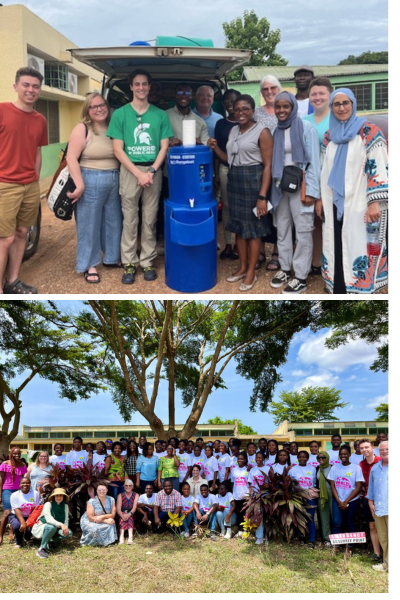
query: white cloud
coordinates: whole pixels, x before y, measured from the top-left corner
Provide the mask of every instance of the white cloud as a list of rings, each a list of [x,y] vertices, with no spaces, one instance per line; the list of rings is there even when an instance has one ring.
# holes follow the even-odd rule
[[[354,375],[350,376],[350,377],[346,379],[346,381],[350,381],[355,380],[358,378]]]
[[[296,377],[304,377],[308,375],[308,372],[300,370],[295,370],[291,372],[291,376],[292,375]]]
[[[325,370],[320,372],[316,374],[307,376],[306,378],[295,383],[293,389],[297,391],[305,387],[336,387],[341,379],[329,371]]]
[[[350,405],[346,410],[349,412],[355,410],[355,409],[354,405]]]
[[[371,400],[366,406],[366,408],[375,408],[379,405],[383,403],[388,403],[388,394],[387,394],[383,396],[378,396]]]
[[[355,365],[362,365],[369,366],[377,356],[377,350],[373,345],[368,344],[361,340],[352,340],[345,345],[333,350],[328,349],[325,345],[325,341],[331,334],[331,332],[326,332],[319,335],[315,335],[303,343],[299,349],[298,354],[298,361],[306,365],[316,365],[321,368],[326,369],[330,369],[337,372],[341,372]]]

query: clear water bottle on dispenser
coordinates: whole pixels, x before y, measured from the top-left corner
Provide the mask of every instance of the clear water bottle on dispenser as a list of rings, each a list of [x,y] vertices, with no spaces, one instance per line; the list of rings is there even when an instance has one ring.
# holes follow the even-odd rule
[[[380,241],[379,237],[380,227],[380,221],[375,221],[377,222],[367,223],[367,250],[368,256],[379,256],[381,251]]]

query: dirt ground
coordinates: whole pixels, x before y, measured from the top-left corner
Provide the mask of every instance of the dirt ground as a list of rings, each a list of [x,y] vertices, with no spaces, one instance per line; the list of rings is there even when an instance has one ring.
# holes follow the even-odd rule
[[[22,265],[20,276],[22,280],[37,288],[39,294],[81,294],[85,295],[92,294],[150,294],[161,295],[178,293],[165,285],[164,256],[158,256],[154,264],[159,278],[152,282],[144,281],[142,272],[139,268],[134,285],[125,285],[121,283],[122,269],[117,268],[113,269],[105,268],[101,265],[97,268],[101,278],[101,283],[95,285],[86,283],[82,274],[76,273],[74,269],[75,263],[76,243],[75,224],[74,220],[66,222],[57,219],[47,206],[46,200],[42,198],[42,225],[39,246],[36,254]],[[237,269],[238,261],[218,260],[218,282],[216,286],[204,293],[215,295],[220,294],[243,294],[239,289],[239,283],[229,284],[225,279]],[[244,294],[277,294],[281,291],[273,289],[269,284],[274,273],[266,271],[266,262],[257,273],[258,280],[253,289]],[[308,289],[304,295],[313,294],[324,294],[324,285],[321,276],[309,276],[308,281]],[[220,246],[225,247],[221,221],[218,225],[218,239]],[[271,255],[273,246],[266,244],[267,263]],[[387,293],[386,287],[381,293]]]

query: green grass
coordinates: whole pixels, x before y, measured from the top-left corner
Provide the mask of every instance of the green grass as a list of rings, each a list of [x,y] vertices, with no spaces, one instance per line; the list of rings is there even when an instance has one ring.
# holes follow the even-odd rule
[[[220,538],[214,542],[208,539],[201,540],[176,538],[169,534],[159,535],[135,536],[133,546],[112,546],[107,548],[79,547],[79,534],[67,541],[45,561],[35,556],[39,542],[30,543],[19,550],[9,543],[6,536],[0,550],[0,593],[41,592],[75,593],[80,592],[96,593],[121,592],[162,593],[233,593],[237,592],[258,593],[269,592],[280,593],[388,593],[388,574],[374,571],[364,549],[355,554],[348,562],[347,570],[343,574],[343,553],[334,555],[332,550],[319,547],[313,552],[294,543],[289,546],[281,542],[271,542],[267,545],[255,546],[254,539],[246,540],[235,539],[227,540]]]

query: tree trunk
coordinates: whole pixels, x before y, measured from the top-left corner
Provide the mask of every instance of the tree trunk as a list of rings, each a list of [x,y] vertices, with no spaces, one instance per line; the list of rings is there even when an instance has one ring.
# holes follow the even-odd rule
[[[9,448],[10,444],[11,443],[13,438],[12,439],[10,435],[5,435],[0,430],[0,456],[1,460],[5,459],[3,455],[8,456],[10,452]]]

